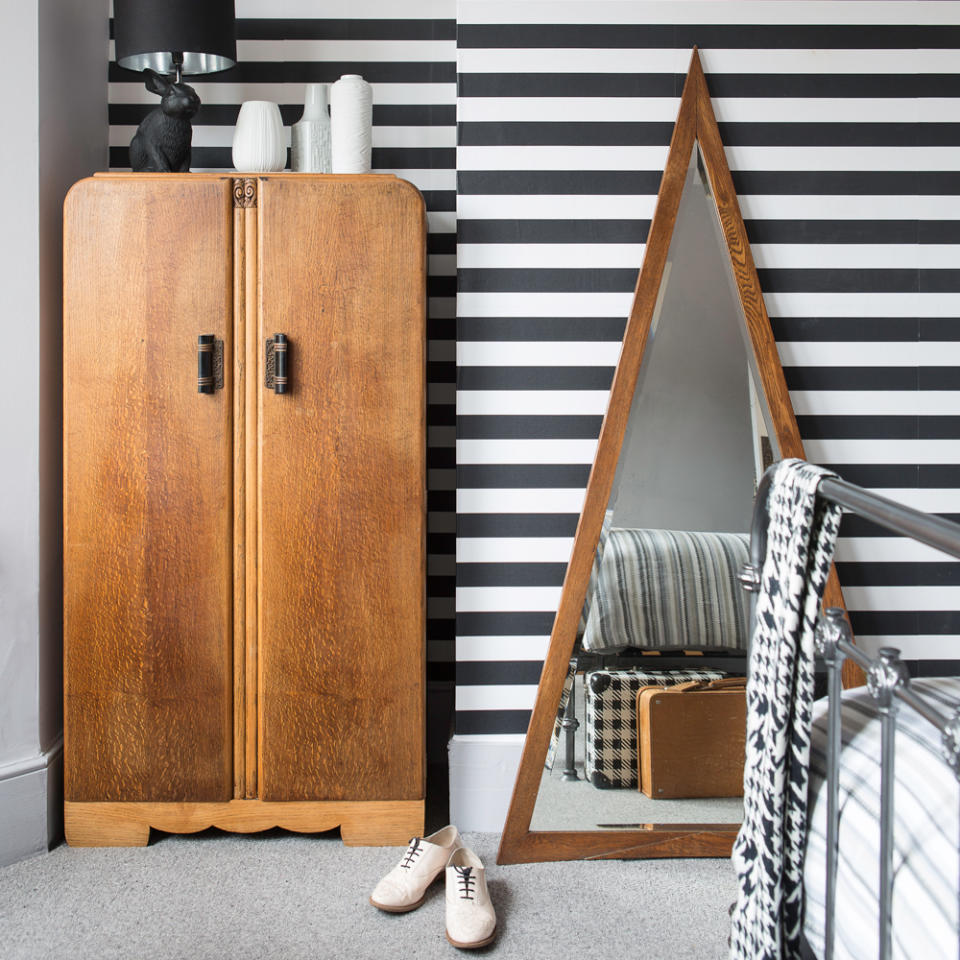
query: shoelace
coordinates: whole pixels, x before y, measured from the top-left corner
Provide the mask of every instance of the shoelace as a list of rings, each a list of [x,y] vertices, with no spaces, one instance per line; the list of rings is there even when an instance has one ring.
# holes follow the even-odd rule
[[[461,899],[470,900],[474,899],[473,895],[474,890],[472,885],[476,883],[476,877],[472,876],[473,867],[463,867],[455,866],[454,868],[458,876],[458,880],[461,885],[460,895]]]
[[[415,837],[411,840],[400,866],[405,869],[411,869],[415,859],[422,853],[421,840]]]

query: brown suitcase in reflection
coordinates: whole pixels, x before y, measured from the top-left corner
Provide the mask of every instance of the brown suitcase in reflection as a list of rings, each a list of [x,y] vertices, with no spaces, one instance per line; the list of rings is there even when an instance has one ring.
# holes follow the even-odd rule
[[[719,680],[687,682],[670,687],[644,687],[637,692],[638,759],[640,790],[652,799],[726,797],[742,796],[745,746],[745,677],[732,677]]]

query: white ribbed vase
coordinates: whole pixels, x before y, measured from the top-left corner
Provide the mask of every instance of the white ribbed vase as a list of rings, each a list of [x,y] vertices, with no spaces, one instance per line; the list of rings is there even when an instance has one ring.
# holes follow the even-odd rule
[[[300,172],[331,173],[331,123],[328,107],[328,84],[312,83],[305,86],[304,110],[302,118],[291,127],[291,169]]]
[[[275,102],[253,100],[244,102],[241,106],[233,138],[232,157],[235,170],[247,172],[273,172],[282,171],[286,165],[286,145],[283,125],[279,107]]]
[[[344,75],[331,86],[332,165],[332,173],[369,173],[371,169],[372,123],[372,87],[358,75]]]

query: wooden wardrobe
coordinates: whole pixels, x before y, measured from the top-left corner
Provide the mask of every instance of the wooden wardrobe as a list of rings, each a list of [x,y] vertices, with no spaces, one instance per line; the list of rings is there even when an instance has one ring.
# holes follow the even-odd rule
[[[423,830],[425,779],[425,211],[416,188],[391,176],[172,174],[106,174],[77,183],[66,198],[64,233],[64,409],[65,821],[67,842],[79,845],[145,845],[151,828],[187,833],[213,826],[242,833],[277,826],[310,833],[339,826],[346,844],[402,844]]]

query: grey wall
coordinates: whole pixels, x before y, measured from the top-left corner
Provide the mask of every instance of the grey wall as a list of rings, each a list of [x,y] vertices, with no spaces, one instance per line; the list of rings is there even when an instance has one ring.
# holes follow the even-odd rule
[[[38,113],[39,93],[37,82],[38,21],[36,3],[8,4],[0,8],[0,34],[5,38],[8,76],[17,78],[17,97],[9,104],[8,127],[15,133],[0,156],[0,176],[7,187],[5,201],[7,229],[0,231],[0,267],[7,317],[17,319],[7,329],[16,329],[22,349],[0,351],[0,404],[6,413],[0,420],[0,444],[9,453],[0,478],[3,508],[0,518],[0,764],[8,764],[38,750],[36,723],[38,610],[38,415],[35,382],[38,351],[37,256]]]
[[[668,257],[668,266],[655,333],[646,350],[611,497],[614,526],[737,532],[748,532],[755,481],[747,366],[742,314],[732,295],[726,251],[720,247],[721,234],[714,227],[715,213],[698,175],[691,169],[683,193]]]
[[[61,687],[61,383],[61,207],[69,184],[107,165],[106,73],[107,1],[99,0],[29,0],[0,7],[0,27],[8,57],[7,138],[0,159],[0,177],[6,186],[6,228],[0,235],[0,287],[4,292],[8,342],[0,358],[0,444],[6,455],[0,485],[0,722],[0,864],[43,849],[58,829],[60,737],[62,728]]]

